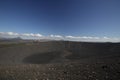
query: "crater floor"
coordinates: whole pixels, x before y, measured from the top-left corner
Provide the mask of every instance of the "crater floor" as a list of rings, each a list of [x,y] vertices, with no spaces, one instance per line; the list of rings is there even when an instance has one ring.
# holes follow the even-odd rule
[[[14,45],[12,44],[8,44],[6,43],[3,47],[3,43],[1,46],[0,44],[0,80],[118,80],[120,79],[119,74],[120,76],[120,43],[97,43],[79,42],[59,41],[50,41],[48,42],[37,42],[31,43],[33,42],[25,43],[19,43]]]

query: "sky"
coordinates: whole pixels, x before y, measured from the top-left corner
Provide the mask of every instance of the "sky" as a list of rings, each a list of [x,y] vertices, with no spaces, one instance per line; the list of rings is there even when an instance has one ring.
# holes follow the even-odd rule
[[[88,39],[93,38],[98,39],[95,37],[99,37],[105,39],[111,38],[114,40],[113,38],[120,38],[120,0],[0,0],[0,36],[6,36],[4,35],[11,36],[18,36],[13,33],[15,33],[23,36],[39,37],[43,36],[52,37],[58,37],[63,36],[71,38],[77,39],[83,37]],[[10,35],[8,34],[11,33]]]

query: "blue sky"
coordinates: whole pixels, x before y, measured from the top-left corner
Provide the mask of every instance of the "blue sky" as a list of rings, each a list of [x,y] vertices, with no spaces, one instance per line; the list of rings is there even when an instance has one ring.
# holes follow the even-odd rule
[[[90,36],[105,37],[103,36],[112,37],[120,37],[120,1],[118,0],[0,0],[0,32],[8,32],[25,33],[33,33],[37,34],[38,33],[44,35],[52,35],[50,34],[66,36],[68,35],[75,36]]]

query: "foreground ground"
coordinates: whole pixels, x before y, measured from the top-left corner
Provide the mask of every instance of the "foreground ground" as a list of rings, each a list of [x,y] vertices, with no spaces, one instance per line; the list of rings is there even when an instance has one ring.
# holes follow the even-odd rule
[[[0,68],[0,80],[120,80],[120,63],[107,64],[101,63],[91,64],[87,64],[71,63],[66,63],[64,64],[44,64],[42,65],[38,64],[34,65],[36,64],[22,65],[1,65]]]
[[[50,42],[39,42],[19,43],[12,43],[8,44],[4,43],[0,44],[0,80],[120,80],[120,43],[94,43],[74,42],[65,42],[61,41],[55,42],[57,41],[54,41]]]

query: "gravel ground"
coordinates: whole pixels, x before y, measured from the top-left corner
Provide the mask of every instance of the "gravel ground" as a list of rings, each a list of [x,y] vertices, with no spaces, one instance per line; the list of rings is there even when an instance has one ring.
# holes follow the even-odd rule
[[[0,80],[120,80],[120,63],[113,63],[115,64],[107,63],[108,64],[102,63],[88,64],[72,63],[66,63],[62,64],[33,64],[25,65],[27,64],[20,65],[22,64],[18,65],[0,65]]]

